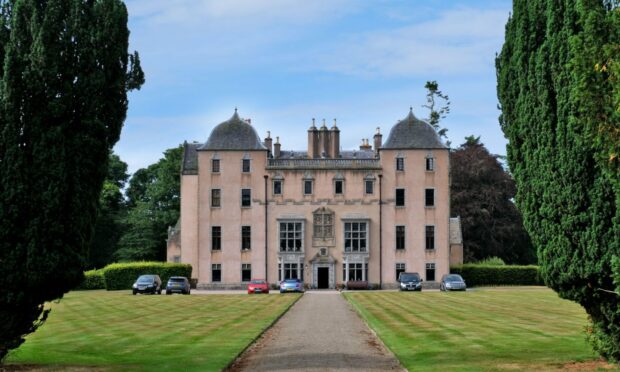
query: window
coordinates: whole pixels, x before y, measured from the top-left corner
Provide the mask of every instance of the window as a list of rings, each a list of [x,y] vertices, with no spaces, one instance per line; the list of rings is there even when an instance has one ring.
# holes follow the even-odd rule
[[[249,282],[251,279],[251,264],[242,264],[241,271],[241,278],[242,282]]]
[[[345,222],[345,252],[367,252],[367,222]]]
[[[211,233],[212,240],[212,244],[211,249],[214,250],[221,250],[221,226],[212,226],[212,235]]]
[[[221,282],[221,264],[212,264],[212,282]]]
[[[307,195],[312,194],[313,184],[314,183],[310,180],[304,180],[304,194]]]
[[[179,255],[175,255],[174,257],[173,255],[173,262],[175,263],[179,263],[181,258]]]
[[[434,189],[426,189],[425,192],[425,205],[426,207],[430,207],[434,206]]]
[[[396,170],[399,171],[404,171],[404,158],[400,157],[397,157],[396,160]]]
[[[302,232],[302,222],[280,222],[280,252],[301,252],[303,247],[302,242],[303,235]]]
[[[220,171],[220,160],[218,159],[212,159],[212,172],[215,173],[219,173]]]
[[[221,205],[221,190],[219,189],[212,189],[211,192],[211,207],[220,207]]]
[[[313,221],[313,239],[330,239],[334,237],[334,231],[333,227],[334,221],[334,213],[328,209],[323,207],[314,212]]]
[[[280,180],[274,180],[273,183],[273,194],[276,195],[282,195],[282,181]]]
[[[241,206],[244,207],[250,207],[251,205],[251,189],[242,189],[241,192]]]
[[[339,195],[343,194],[343,185],[344,181],[342,180],[335,180],[334,183],[334,193],[338,195]]]
[[[396,263],[396,279],[398,282],[400,273],[404,272],[406,271],[405,267],[405,263]]]
[[[435,249],[435,242],[434,231],[435,227],[433,226],[426,226],[425,233],[425,245],[427,250],[431,250]]]
[[[368,194],[373,194],[374,192],[374,182],[371,180],[366,180],[365,183],[365,193]]]
[[[368,264],[358,263],[349,263],[348,266],[349,270],[348,271],[348,279],[347,276],[347,264],[343,262],[343,281],[359,281],[368,280]],[[364,272],[361,271],[364,270]]]
[[[248,173],[250,172],[250,168],[251,160],[249,159],[242,159],[242,172],[244,173]]]
[[[242,226],[241,231],[241,242],[242,240],[241,249],[243,250],[247,250],[251,249],[251,226]]]
[[[280,262],[278,265],[278,280],[281,281],[287,279],[299,279],[303,280],[303,266],[296,263],[284,263],[284,278],[282,278],[282,265]],[[298,273],[298,267],[299,269],[299,276]]]
[[[396,189],[396,201],[395,199],[396,206],[405,206],[405,189]]]
[[[405,226],[396,226],[396,249],[405,249]]]
[[[434,158],[430,157],[427,157],[426,160],[426,171],[434,171]]]
[[[435,281],[435,263],[427,263],[426,266],[426,280],[429,281]]]

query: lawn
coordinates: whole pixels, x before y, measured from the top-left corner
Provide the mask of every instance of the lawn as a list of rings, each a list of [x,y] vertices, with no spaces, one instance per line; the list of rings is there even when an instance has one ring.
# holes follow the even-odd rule
[[[485,288],[464,292],[451,293],[435,292],[408,293],[398,292],[356,292],[344,293],[346,297],[387,346],[408,370],[541,370],[564,369],[570,366],[588,369],[607,365],[598,361],[585,339],[584,329],[587,324],[587,317],[582,308],[575,303],[561,299],[549,289],[540,287],[520,287],[516,288]]]
[[[293,304],[300,295],[201,295],[181,296],[149,295],[133,296],[130,291],[77,291],[68,293],[59,303],[51,303],[52,311],[48,320],[38,331],[28,337],[26,342],[8,356],[8,364],[41,364],[61,369],[85,366],[89,368],[102,366],[104,370],[148,370],[191,371],[218,370],[224,367],[233,359],[268,326]]]

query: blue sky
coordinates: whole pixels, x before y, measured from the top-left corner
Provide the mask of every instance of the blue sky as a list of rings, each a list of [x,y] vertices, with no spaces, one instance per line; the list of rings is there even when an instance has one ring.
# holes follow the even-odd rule
[[[504,29],[512,4],[507,0],[365,0],[126,0],[129,12],[130,50],[139,50],[146,81],[141,90],[131,93],[127,119],[115,151],[129,166],[130,173],[157,161],[165,150],[186,141],[206,141],[212,128],[232,115],[237,106],[242,117],[249,118],[262,138],[269,129],[274,138],[279,135],[283,149],[306,150],[308,129],[312,118],[325,119],[330,123],[337,117],[343,150],[357,148],[363,138],[372,138],[376,127],[380,127],[385,139],[392,125],[407,115],[410,105],[417,117],[426,118],[424,83],[429,80],[437,80],[440,88],[451,100],[451,112],[443,123],[454,146],[459,145],[468,134],[479,135],[492,153],[505,154],[506,141],[498,125],[498,117],[494,60],[503,43]]]

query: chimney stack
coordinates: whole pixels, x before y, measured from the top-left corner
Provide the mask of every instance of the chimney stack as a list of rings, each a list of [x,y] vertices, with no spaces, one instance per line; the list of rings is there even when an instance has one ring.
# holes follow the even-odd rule
[[[325,119],[323,119],[323,123],[319,131],[319,144],[318,148],[320,157],[328,157],[330,156],[329,135],[330,134],[328,128],[327,128],[325,123]]]
[[[320,154],[319,155],[318,144],[318,131],[315,125],[315,120],[316,119],[312,118],[312,124],[310,128],[308,130],[308,157],[311,158],[318,158]]]
[[[268,155],[272,155],[273,151],[272,146],[272,139],[270,136],[270,131],[267,131],[267,136],[264,140],[264,144],[267,148],[269,152]]]
[[[359,147],[360,151],[367,151],[372,149],[372,148],[369,144],[369,140],[367,139],[362,139],[362,143]]]
[[[380,147],[381,149],[382,143],[382,134],[380,133],[380,129],[381,128],[377,127],[377,131],[373,138],[374,140],[374,148],[375,154],[378,154]]]
[[[279,158],[280,156],[281,145],[279,142],[279,137],[276,137],[276,141],[274,145],[274,158]]]
[[[339,158],[340,156],[340,139],[339,137],[340,131],[336,124],[336,119],[334,119],[334,122],[332,127],[330,131],[330,157],[335,158]]]

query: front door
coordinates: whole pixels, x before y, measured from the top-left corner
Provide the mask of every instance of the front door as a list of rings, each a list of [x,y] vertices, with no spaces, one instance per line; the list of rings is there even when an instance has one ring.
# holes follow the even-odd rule
[[[325,289],[329,288],[329,268],[327,267],[320,267],[316,269],[318,270],[317,275],[318,273],[317,287],[320,289]]]

